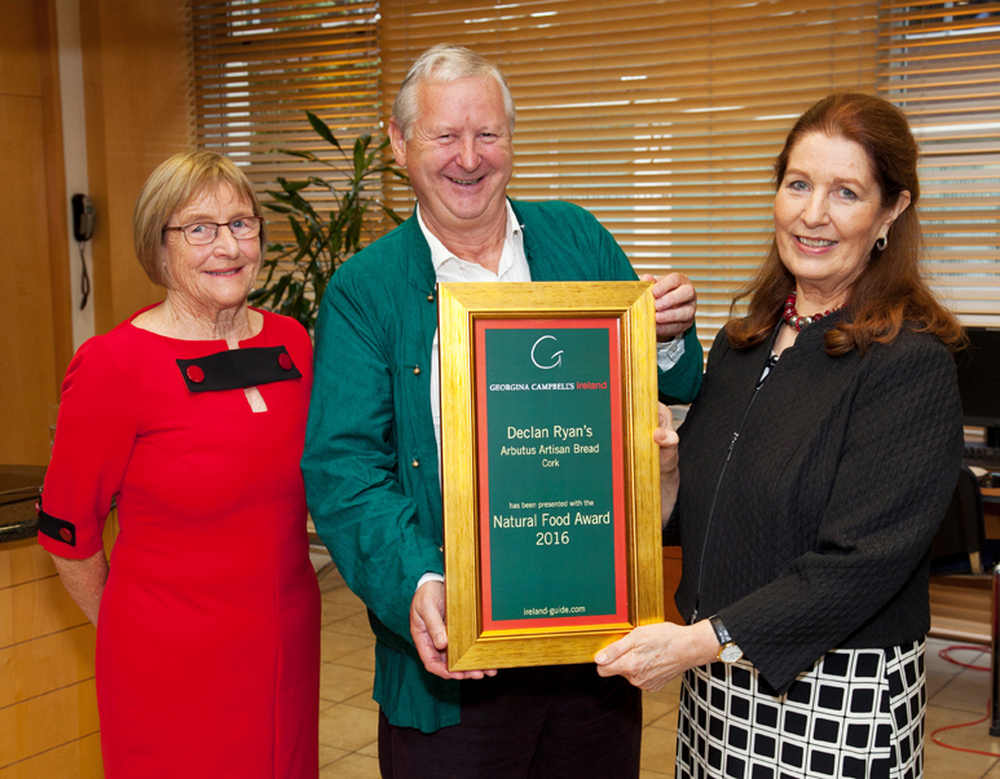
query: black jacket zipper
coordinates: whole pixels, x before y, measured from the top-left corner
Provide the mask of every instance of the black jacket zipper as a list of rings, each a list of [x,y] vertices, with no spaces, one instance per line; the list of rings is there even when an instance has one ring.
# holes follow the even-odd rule
[[[726,455],[718,476],[713,493],[705,532],[703,539],[696,582],[695,606],[690,619],[691,624],[698,620],[700,608],[700,593],[704,567],[705,555],[714,517],[717,500],[725,474],[736,444],[743,430],[754,402],[767,376],[776,366],[777,358],[771,356],[772,352],[768,349],[769,355],[760,379],[756,383],[751,396],[744,411],[737,430],[732,433],[729,441]]]

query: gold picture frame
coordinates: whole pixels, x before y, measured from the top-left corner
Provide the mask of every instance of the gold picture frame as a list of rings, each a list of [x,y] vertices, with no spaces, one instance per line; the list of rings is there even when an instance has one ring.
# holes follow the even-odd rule
[[[640,625],[663,620],[662,554],[658,447],[651,434],[658,423],[655,314],[650,282],[442,283],[439,287],[439,319],[443,517],[449,669],[464,670],[586,662],[601,648]],[[532,409],[534,396],[546,408],[597,408],[595,419],[603,420],[606,404],[609,435],[598,443],[541,443],[531,446],[495,446],[486,429],[504,430],[502,414],[491,409]],[[571,368],[562,366],[561,342],[580,343],[582,351],[599,366],[607,365],[606,381],[515,382],[487,384],[492,365],[510,362],[512,372],[521,370],[521,349],[503,345],[534,339],[528,371],[557,366],[572,378]],[[488,470],[496,465],[531,471],[555,460],[554,477],[538,469],[538,493],[554,478],[569,499],[516,502],[501,495],[503,507],[517,507],[521,515],[499,513],[490,501],[498,494],[500,479],[490,482]],[[502,548],[508,561],[552,560],[573,561],[577,550],[599,561],[593,578],[587,563],[534,564],[534,575],[558,590],[578,588],[596,593],[586,605],[522,608],[533,591],[529,582],[522,594],[523,571],[495,562]],[[582,436],[602,425],[547,426],[542,410],[539,422],[523,427],[507,424],[505,438],[577,431]],[[595,468],[612,476],[606,513],[600,501],[572,497],[578,471],[584,491],[606,480],[586,476]],[[538,452],[569,451],[567,467],[560,467],[561,458],[539,456]],[[530,526],[527,534],[506,529],[519,521]],[[606,364],[601,349],[584,348],[590,343],[608,344]],[[528,616],[496,617],[501,604],[511,614]],[[525,481],[510,476],[506,481],[522,487]],[[546,358],[537,361],[537,350],[547,347]],[[554,527],[538,529],[539,516]],[[595,506],[592,514],[580,513],[583,505]],[[500,452],[530,456],[500,458]],[[585,455],[603,446],[597,458]],[[504,581],[514,582],[513,588],[499,586]],[[539,506],[557,506],[539,513]]]

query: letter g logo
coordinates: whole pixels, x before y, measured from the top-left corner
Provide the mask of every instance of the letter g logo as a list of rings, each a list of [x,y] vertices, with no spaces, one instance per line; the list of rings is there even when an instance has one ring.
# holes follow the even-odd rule
[[[561,364],[562,360],[563,350],[559,350],[546,356],[547,349],[543,348],[540,351],[539,347],[542,342],[550,340],[555,342],[556,338],[551,335],[544,335],[537,339],[533,345],[531,351],[531,360],[536,367],[543,370],[553,369]],[[545,364],[538,362],[541,358]]]

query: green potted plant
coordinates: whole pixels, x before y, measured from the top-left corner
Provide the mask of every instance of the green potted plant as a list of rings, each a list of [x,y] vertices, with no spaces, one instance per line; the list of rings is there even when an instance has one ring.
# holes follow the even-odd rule
[[[265,190],[272,200],[262,203],[264,207],[287,217],[293,241],[268,243],[261,271],[266,274],[261,285],[249,295],[250,302],[296,319],[312,334],[322,297],[328,283],[339,266],[362,247],[364,217],[370,206],[377,204],[398,225],[403,218],[380,202],[381,186],[375,192],[365,189],[366,180],[388,173],[407,181],[407,174],[386,159],[387,137],[376,143],[368,133],[357,137],[350,157],[326,123],[312,112],[306,111],[308,120],[315,132],[338,151],[344,161],[330,161],[308,151],[277,149],[281,153],[324,166],[347,176],[345,183],[338,185],[329,179],[314,174],[298,181],[277,177],[280,190]],[[303,195],[310,187],[322,189],[332,195],[335,205],[328,213],[321,213]]]

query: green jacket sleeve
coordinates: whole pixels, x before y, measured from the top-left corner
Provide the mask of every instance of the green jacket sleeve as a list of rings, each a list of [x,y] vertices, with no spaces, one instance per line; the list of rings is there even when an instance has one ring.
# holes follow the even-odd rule
[[[658,369],[658,383],[660,400],[666,404],[689,403],[696,397],[700,388],[703,370],[703,350],[697,335],[694,324],[683,335],[683,355],[667,370]]]
[[[302,466],[310,511],[319,533],[347,583],[382,624],[409,642],[409,607],[418,578],[427,571],[443,571],[440,541],[424,523],[419,522],[413,492],[406,489],[405,477],[410,463],[400,463],[399,433],[393,399],[394,362],[390,334],[397,329],[395,322],[380,321],[380,317],[401,317],[403,313],[385,299],[385,285],[352,271],[350,262],[338,271],[324,295],[316,333],[315,381],[310,408]]]

